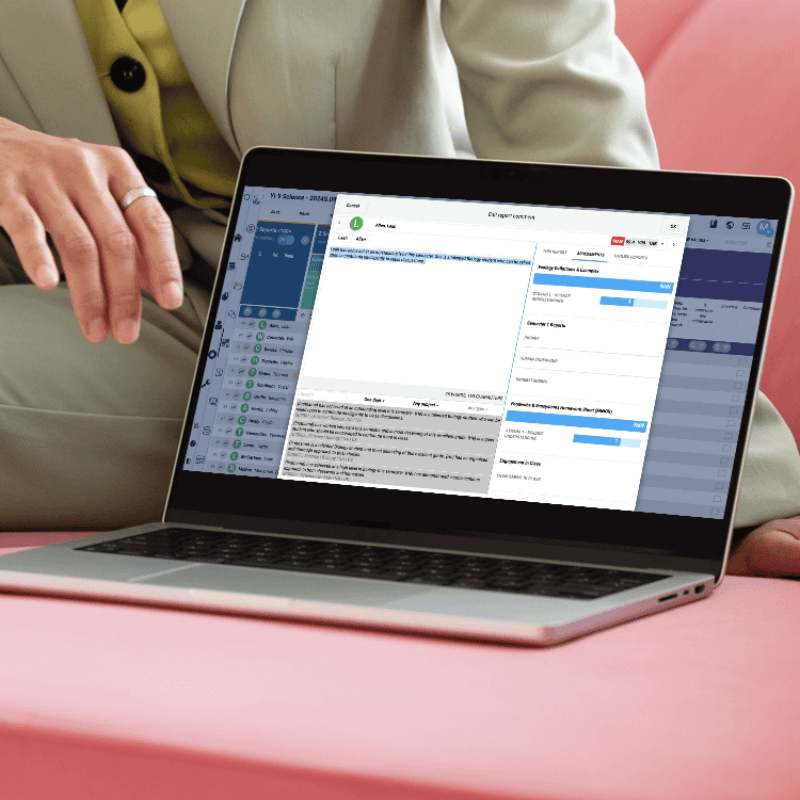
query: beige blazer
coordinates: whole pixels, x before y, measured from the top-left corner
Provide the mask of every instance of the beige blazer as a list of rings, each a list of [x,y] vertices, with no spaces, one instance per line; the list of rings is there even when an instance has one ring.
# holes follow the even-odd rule
[[[233,151],[239,155],[252,146],[265,144],[427,154],[452,155],[453,147],[443,95],[442,29],[457,63],[472,144],[479,157],[658,167],[654,142],[645,113],[643,83],[635,63],[613,33],[614,17],[612,0],[564,0],[560,3],[499,0],[444,0],[440,14],[438,0],[170,0],[160,0],[164,16],[197,90]],[[3,0],[0,30],[0,114],[32,128],[93,142],[118,143],[71,0]]]
[[[254,145],[279,145],[454,156],[462,112],[471,145],[477,157],[658,168],[656,148],[645,110],[643,81],[634,61],[615,36],[613,0],[527,0],[440,0],[370,0],[160,0],[162,11],[195,86],[224,137],[238,156]],[[0,115],[37,130],[98,143],[119,144],[72,0],[3,0],[0,24]],[[772,406],[761,395],[736,524],[745,525],[800,512],[800,459],[792,436]],[[198,252],[211,264],[218,263],[221,227],[190,211],[174,220]]]

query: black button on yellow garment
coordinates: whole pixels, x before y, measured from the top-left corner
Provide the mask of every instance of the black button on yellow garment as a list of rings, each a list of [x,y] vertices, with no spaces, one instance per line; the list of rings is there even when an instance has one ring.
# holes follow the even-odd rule
[[[156,183],[165,184],[170,181],[170,175],[166,167],[158,161],[141,153],[133,157],[136,164],[143,176]]]
[[[115,86],[121,90],[131,93],[137,91],[144,85],[146,77],[146,72],[144,66],[138,61],[132,57],[124,56],[117,59],[112,65],[110,71],[110,76]]]

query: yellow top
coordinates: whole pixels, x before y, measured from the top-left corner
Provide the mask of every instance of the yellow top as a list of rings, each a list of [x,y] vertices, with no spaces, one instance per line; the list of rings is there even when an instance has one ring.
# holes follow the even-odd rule
[[[234,191],[238,170],[238,160],[220,133],[194,86],[178,52],[156,0],[128,0],[120,13],[114,0],[73,0],[105,95],[120,138],[135,153],[158,162],[138,161],[151,167],[141,169],[155,188],[167,195],[198,208],[228,208]],[[144,83],[133,92],[119,88],[112,78],[112,66],[123,57],[134,59],[144,68]],[[136,66],[135,75],[127,88],[135,87],[142,79],[142,69]],[[154,178],[160,172],[170,179],[162,182]]]

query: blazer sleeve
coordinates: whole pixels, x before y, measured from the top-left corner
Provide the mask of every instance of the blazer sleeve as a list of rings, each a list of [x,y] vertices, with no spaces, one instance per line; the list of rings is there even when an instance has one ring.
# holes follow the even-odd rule
[[[645,108],[644,82],[636,64],[614,32],[615,14],[613,0],[442,0],[441,15],[442,29],[457,66],[468,130],[473,148],[478,158],[619,166],[658,169],[657,149]]]

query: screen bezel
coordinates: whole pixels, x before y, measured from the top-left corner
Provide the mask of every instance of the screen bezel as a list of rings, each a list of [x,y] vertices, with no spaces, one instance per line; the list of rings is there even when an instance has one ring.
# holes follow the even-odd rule
[[[488,498],[236,476],[182,470],[191,434],[191,415],[185,419],[163,521],[256,530],[295,529],[298,525],[309,531],[346,530],[355,525],[370,541],[394,543],[396,530],[428,535],[443,543],[456,536],[485,543],[486,551],[516,549],[546,541],[641,552],[721,563],[732,524],[736,497],[760,371],[754,367],[748,384],[725,512],[721,519],[607,510]],[[754,365],[761,365],[793,192],[791,184],[783,178],[636,170],[617,168],[450,159],[259,147],[249,150],[243,158],[220,263],[227,263],[245,185],[397,196],[666,213],[778,219],[762,315],[754,351]],[[195,408],[213,331],[207,320],[188,408]],[[224,271],[218,271],[208,314],[219,305]]]

